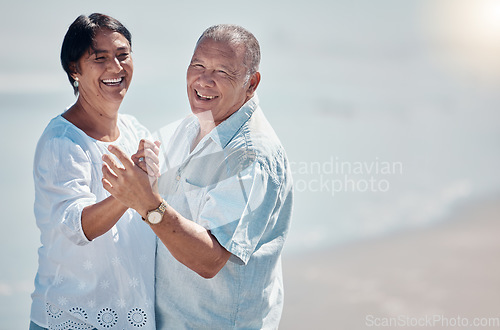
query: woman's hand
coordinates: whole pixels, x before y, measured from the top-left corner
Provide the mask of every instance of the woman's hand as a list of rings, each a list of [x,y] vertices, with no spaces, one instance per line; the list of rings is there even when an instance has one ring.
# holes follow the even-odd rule
[[[142,139],[139,144],[138,150],[135,154],[131,156],[132,161],[151,177],[156,178],[160,176],[159,163],[159,156],[161,142],[159,141],[152,142],[146,139]]]
[[[118,200],[126,206],[134,209],[144,217],[149,210],[154,209],[160,204],[161,198],[158,193],[157,182],[157,176],[148,176],[149,168],[153,171],[154,165],[154,161],[143,165],[148,166],[146,171],[138,165],[118,147],[111,145],[107,149],[116,156],[123,166],[119,165],[111,155],[107,154],[103,155],[103,176],[102,183],[104,188]],[[149,154],[150,147],[142,148],[144,155]],[[146,155],[145,159],[152,158]],[[143,144],[147,145],[147,141]],[[143,160],[138,163],[143,163]]]

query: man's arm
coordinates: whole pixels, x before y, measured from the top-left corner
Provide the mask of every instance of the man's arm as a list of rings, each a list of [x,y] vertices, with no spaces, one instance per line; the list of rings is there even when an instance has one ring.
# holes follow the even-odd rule
[[[160,223],[151,226],[152,229],[177,260],[203,277],[208,278],[214,277],[224,266],[232,254],[221,246],[217,240],[207,229],[184,217],[168,205]],[[147,176],[132,160],[117,147],[111,145],[109,149],[120,161],[124,167],[119,167],[109,155],[104,155],[103,176],[103,187],[125,205],[136,210],[142,217],[146,217],[148,211],[155,209],[160,205],[162,199],[156,190],[156,183],[151,185]]]

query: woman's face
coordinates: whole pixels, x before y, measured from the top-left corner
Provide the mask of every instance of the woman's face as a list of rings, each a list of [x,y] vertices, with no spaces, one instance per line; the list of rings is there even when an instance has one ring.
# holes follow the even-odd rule
[[[76,72],[73,76],[79,83],[79,97],[84,98],[86,102],[99,108],[108,104],[112,104],[121,103],[130,85],[133,73],[133,64],[129,42],[122,34],[105,29],[102,29],[96,35],[94,41],[94,47],[92,48],[80,58]]]

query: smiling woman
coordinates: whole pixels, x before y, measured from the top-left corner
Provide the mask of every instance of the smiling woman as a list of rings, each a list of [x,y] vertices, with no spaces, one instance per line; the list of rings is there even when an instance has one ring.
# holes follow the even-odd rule
[[[122,44],[120,49],[127,50],[130,54],[132,46],[132,41],[130,32],[121,23],[106,15],[93,14],[88,17],[82,15],[77,18],[70,28],[73,30],[71,34],[66,34],[61,51],[61,63],[67,75],[70,82],[74,87],[75,94],[79,91],[75,83],[75,78],[73,74],[78,71],[78,63],[83,57],[86,52],[89,56],[94,54],[97,62],[104,61],[104,56],[97,61],[97,54],[108,51],[102,50],[96,45],[96,34],[99,32],[114,32],[120,35],[127,41]]]
[[[109,27],[105,25],[101,28],[94,28],[86,33],[84,37],[92,37],[92,40],[87,40],[79,45],[80,51],[72,54],[70,49],[76,41],[72,41],[68,36],[64,39],[61,55],[62,62],[69,79],[73,84],[75,93],[79,96],[77,102],[62,116],[95,139],[110,142],[116,140],[119,134],[116,125],[116,118],[119,107],[129,87],[133,73],[133,64],[131,56],[131,36],[120,28]]]
[[[79,97],[76,104],[65,113],[64,117],[96,139],[102,139],[105,128],[96,127],[94,122],[87,119],[101,117],[114,118],[130,84],[133,72],[133,65],[130,53],[130,44],[122,34],[106,29],[97,31],[92,47],[78,61],[71,64],[72,71],[71,76],[78,85]],[[112,142],[117,136],[110,135],[108,139]]]
[[[31,329],[85,329],[117,327],[121,328],[140,327],[144,329],[154,329],[154,274],[155,236],[137,215],[107,193],[102,186],[102,158],[111,142],[132,154],[137,166],[144,170],[146,165],[138,161],[150,147],[142,140],[150,137],[150,133],[131,116],[118,114],[119,108],[132,79],[131,36],[128,30],[114,18],[100,14],[78,17],[69,28],[62,45],[61,62],[77,97],[75,104],[62,114],[52,119],[39,139],[34,160],[35,204],[34,208],[37,225],[40,229],[42,245],[39,249],[39,268],[35,281],[31,314]]]

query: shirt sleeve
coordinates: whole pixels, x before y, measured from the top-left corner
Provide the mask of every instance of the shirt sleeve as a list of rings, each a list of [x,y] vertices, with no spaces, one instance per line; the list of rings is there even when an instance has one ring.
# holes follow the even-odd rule
[[[200,216],[201,223],[211,231],[221,245],[239,259],[240,263],[246,264],[258,245],[263,243],[261,240],[264,234],[272,225],[273,213],[279,197],[280,184],[271,179],[268,173],[257,160],[231,177],[217,183],[214,188],[208,191]]]
[[[86,245],[89,241],[82,230],[81,219],[82,210],[87,206],[96,203],[96,197],[90,190],[92,167],[90,159],[82,148],[67,138],[53,138],[46,141],[40,148],[35,159],[34,174],[36,193],[35,213],[49,220],[49,226],[59,228],[66,237],[76,245]]]

